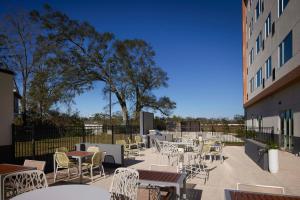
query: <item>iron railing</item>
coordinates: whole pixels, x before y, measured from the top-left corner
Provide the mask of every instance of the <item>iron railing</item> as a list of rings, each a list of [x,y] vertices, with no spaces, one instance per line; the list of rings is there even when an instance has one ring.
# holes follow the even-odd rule
[[[245,133],[246,138],[254,139],[263,143],[269,144],[267,143],[273,143],[277,142],[274,132],[274,127],[246,127],[246,135]]]

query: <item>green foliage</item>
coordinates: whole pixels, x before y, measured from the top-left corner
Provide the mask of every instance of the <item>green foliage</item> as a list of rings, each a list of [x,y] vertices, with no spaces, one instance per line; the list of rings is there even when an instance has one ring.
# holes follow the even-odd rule
[[[279,145],[275,142],[273,141],[269,141],[267,144],[267,149],[279,149]]]

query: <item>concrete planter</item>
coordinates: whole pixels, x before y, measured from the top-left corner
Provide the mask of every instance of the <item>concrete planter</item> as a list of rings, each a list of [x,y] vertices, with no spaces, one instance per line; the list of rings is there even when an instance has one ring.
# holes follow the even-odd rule
[[[268,151],[269,168],[269,171],[272,173],[277,173],[279,169],[278,151],[278,149],[271,149],[269,150]]]

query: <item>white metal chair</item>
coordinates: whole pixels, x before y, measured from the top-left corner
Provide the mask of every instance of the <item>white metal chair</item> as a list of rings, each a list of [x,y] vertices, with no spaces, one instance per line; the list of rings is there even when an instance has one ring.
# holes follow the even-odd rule
[[[38,170],[43,171],[44,171],[46,163],[45,161],[29,160],[26,159],[24,162],[23,166],[30,167],[32,167]]]
[[[237,183],[237,190],[243,191],[256,192],[261,193],[278,194],[285,194],[285,190],[284,187],[277,186],[261,185],[253,185],[249,184]]]
[[[29,171],[25,171],[14,173],[13,173],[6,175],[3,179],[2,185],[3,197],[2,199],[9,199],[20,194],[37,189],[44,188],[48,187],[46,176],[43,171],[37,170],[27,170]]]
[[[173,163],[173,162],[171,163],[171,159],[175,158],[176,160],[175,159],[176,163],[177,166],[179,161],[179,156],[178,147],[177,145],[171,142],[168,142],[164,141],[163,143],[163,147],[160,152],[162,156],[162,158],[165,156],[167,156],[168,160],[168,164],[174,164]]]
[[[111,196],[111,200],[123,199],[130,200],[137,200],[137,196],[138,184],[139,174],[137,170],[128,168],[118,168],[115,170],[110,190]]]

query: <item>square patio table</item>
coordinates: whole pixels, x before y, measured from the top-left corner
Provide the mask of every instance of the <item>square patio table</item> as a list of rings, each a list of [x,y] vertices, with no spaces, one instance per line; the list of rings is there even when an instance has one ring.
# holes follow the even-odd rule
[[[180,198],[180,188],[186,188],[186,174],[182,173],[174,173],[158,171],[148,170],[138,170],[139,174],[139,183],[146,186],[151,185],[163,187],[175,187],[176,189],[176,193],[178,198]],[[186,195],[184,190],[183,199]]]
[[[78,151],[69,151],[71,152],[66,152],[66,155],[69,157],[74,158],[78,160],[78,166],[79,164],[78,168],[79,172],[80,183],[82,183],[82,160],[83,158],[92,157],[94,154],[94,152]],[[56,168],[56,161],[54,156],[53,162],[54,160],[54,171]],[[55,156],[55,154],[53,155]]]
[[[3,196],[2,185],[3,179],[6,175],[17,172],[30,170],[34,170],[36,168],[32,167],[26,167],[21,165],[9,164],[0,164],[0,200],[2,200]]]
[[[227,194],[225,189],[225,194],[226,200],[300,200],[300,197],[294,196],[285,195],[275,194],[269,194],[253,192],[243,191],[231,190],[227,190]]]

